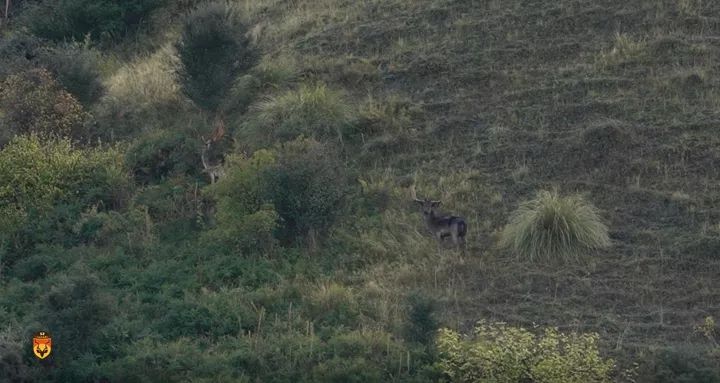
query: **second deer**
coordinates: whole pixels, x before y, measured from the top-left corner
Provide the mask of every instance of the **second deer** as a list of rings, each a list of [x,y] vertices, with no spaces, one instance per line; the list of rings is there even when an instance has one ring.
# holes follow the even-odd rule
[[[413,201],[421,205],[424,220],[426,227],[437,240],[439,244],[446,238],[451,237],[453,244],[464,252],[465,250],[465,239],[467,231],[467,225],[464,217],[438,214],[437,209],[440,205],[442,201],[435,201],[428,199],[418,199],[413,191]]]
[[[225,133],[225,128],[222,119],[221,119],[216,122],[216,126],[211,137],[206,140],[203,136],[202,138],[204,144],[201,153],[201,160],[203,167],[203,172],[209,173],[211,184],[214,184],[216,180],[225,175],[224,169],[221,163],[215,165],[211,165],[208,159],[208,151],[211,149],[212,145],[222,139]]]

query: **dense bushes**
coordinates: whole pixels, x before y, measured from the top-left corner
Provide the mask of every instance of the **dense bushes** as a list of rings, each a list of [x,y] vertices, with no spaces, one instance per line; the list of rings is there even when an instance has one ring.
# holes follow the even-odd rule
[[[125,156],[128,167],[132,170],[137,181],[143,183],[160,182],[164,177],[186,174],[192,174],[198,164],[198,154],[199,142],[180,132],[163,130],[156,130],[140,136],[130,147]]]
[[[100,53],[84,44],[76,43],[68,43],[53,47],[49,47],[39,50],[37,60],[39,65],[52,72],[59,84],[83,104],[87,106],[97,101],[103,91],[103,86],[100,79],[101,75],[99,69]]]
[[[541,191],[534,199],[524,203],[513,213],[508,224],[502,233],[501,242],[502,246],[512,249],[516,254],[530,259],[559,257],[565,259],[578,257],[590,249],[608,246],[610,242],[607,228],[600,218],[598,210],[579,196],[573,196],[561,197],[557,191]]]
[[[246,28],[241,22],[238,12],[234,7],[219,2],[202,5],[184,20],[181,38],[176,46],[181,63],[180,76],[184,93],[197,105],[208,111],[218,110],[237,76],[254,65],[257,57],[246,36]]]
[[[525,381],[540,383],[565,383],[610,382],[614,364],[613,360],[603,358],[598,351],[597,335],[587,334],[563,334],[554,329],[546,329],[542,336],[537,336],[522,328],[511,327],[503,324],[488,324],[480,323],[475,329],[474,338],[464,338],[452,330],[443,329],[439,332],[437,344],[440,354],[440,366],[451,382],[466,383],[482,381],[503,382],[511,383]]]
[[[26,243],[34,238],[52,237],[52,232],[71,230],[74,223],[72,218],[77,217],[82,209],[95,205],[103,206],[107,208],[118,207],[123,203],[129,188],[129,180],[119,151],[115,149],[75,149],[67,139],[51,139],[44,141],[37,136],[19,136],[9,143],[0,153],[0,232],[7,238],[15,238],[13,242],[21,241]],[[17,236],[24,231],[25,235]]]
[[[0,85],[0,120],[9,129],[11,134],[36,133],[48,136],[59,136],[79,138],[87,136],[86,125],[90,117],[83,109],[82,105],[70,94],[61,88],[48,71],[42,69],[36,69],[9,76]]]
[[[267,150],[259,150],[250,158],[231,156],[227,163],[227,175],[209,190],[217,201],[217,227],[211,231],[212,235],[245,243],[255,241],[248,249],[261,244],[268,245],[272,243],[268,235],[274,233],[276,238],[286,243],[309,234],[311,242],[315,240],[315,235],[329,228],[342,210],[348,189],[345,171],[337,160],[336,153],[314,140],[301,139]]]
[[[97,40],[105,41],[116,40],[137,29],[147,18],[150,12],[163,4],[165,0],[70,0],[50,1],[46,0],[33,5],[26,13],[25,22],[35,35],[57,41],[70,40],[80,41],[87,35]]]

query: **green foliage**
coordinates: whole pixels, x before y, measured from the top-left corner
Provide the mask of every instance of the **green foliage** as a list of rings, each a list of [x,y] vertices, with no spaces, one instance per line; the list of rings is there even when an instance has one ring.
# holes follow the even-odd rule
[[[61,88],[49,72],[43,69],[34,69],[7,77],[0,85],[0,121],[14,134],[34,133],[52,136],[67,136],[77,138],[85,137],[87,133],[85,129],[90,116],[83,109],[82,105],[70,94]]]
[[[323,233],[329,229],[345,209],[350,191],[348,180],[347,170],[342,164],[337,153],[328,147],[312,139],[298,139],[276,147],[278,159],[276,165],[268,168],[263,175],[269,187],[265,192],[271,199],[282,220],[282,225],[278,234],[281,240],[291,240],[309,233],[311,242],[315,240],[314,235]]]
[[[239,156],[229,156],[226,165],[226,176],[210,188],[209,192],[217,201],[217,228],[211,231],[211,235],[235,241],[239,245],[255,238],[255,246],[263,244],[268,245],[273,242],[266,236],[273,232],[278,239],[287,243],[307,234],[311,235],[310,241],[315,241],[314,236],[327,230],[342,211],[348,192],[348,185],[344,169],[338,163],[336,154],[318,142],[310,139],[299,139],[268,150],[258,150],[250,159]]]
[[[577,258],[590,249],[610,246],[607,228],[600,218],[598,210],[579,195],[562,197],[555,191],[540,191],[534,199],[523,203],[511,216],[508,224],[503,231],[500,244],[504,247],[509,248],[517,254],[532,260],[539,258],[551,259],[557,257],[564,259]]]
[[[100,60],[100,53],[84,44],[76,43],[67,43],[54,47],[50,47],[40,50],[37,59],[40,65],[48,69],[55,77],[60,85],[84,105],[90,105],[97,101],[102,94],[103,88],[100,78],[101,74],[99,70]]]
[[[0,333],[0,381],[6,382],[29,383],[34,382],[41,378],[35,375],[29,367],[23,360],[23,356],[26,355],[25,343],[13,338],[8,334]]]
[[[5,79],[9,75],[18,73],[31,67],[33,58],[37,57],[42,49],[43,45],[43,41],[37,37],[23,33],[16,32],[0,39],[0,81]]]
[[[341,140],[345,131],[349,128],[352,122],[352,113],[343,93],[329,88],[324,84],[318,83],[313,85],[303,84],[296,90],[290,90],[276,96],[272,96],[254,106],[256,112],[255,119],[251,121],[249,127],[255,136],[256,141],[267,143],[271,142],[291,140],[302,135],[318,138],[318,139],[336,137]]]
[[[475,329],[474,338],[464,338],[454,331],[447,329],[440,329],[437,340],[437,346],[440,353],[440,366],[451,382],[508,382],[530,381],[539,383],[610,382],[615,363],[611,360],[602,358],[597,347],[598,336],[594,334],[563,334],[552,328],[546,329],[542,336],[535,336],[524,328],[507,326],[503,324],[490,324],[480,323]]]
[[[117,40],[125,35],[138,29],[146,20],[151,11],[163,4],[165,0],[61,0],[59,1],[43,1],[32,5],[25,14],[25,22],[31,31],[38,36],[53,40],[60,41],[72,40],[81,41],[88,35],[95,40],[106,41]]]
[[[417,342],[424,344],[428,344],[432,339],[438,327],[438,322],[434,315],[436,303],[430,298],[418,292],[416,292],[407,297],[408,311],[405,329],[405,339]]]
[[[319,326],[331,328],[344,325],[351,326],[355,324],[360,315],[360,309],[356,298],[353,292],[349,288],[333,283],[320,285],[306,296],[305,310],[308,317]]]
[[[184,20],[182,33],[176,48],[182,65],[179,73],[184,93],[197,105],[208,111],[217,111],[221,106],[236,77],[253,66],[257,58],[246,36],[246,29],[241,21],[237,10],[232,6],[225,3],[216,2],[202,5]]]
[[[112,297],[107,293],[102,282],[84,265],[78,264],[65,275],[61,275],[53,281],[53,285],[41,298],[43,305],[34,312],[32,316],[34,327],[52,329],[53,340],[62,345],[63,353],[59,353],[54,359],[62,361],[77,358],[82,352],[90,352],[94,349],[104,346],[100,334],[102,327],[110,321],[116,308]]]
[[[53,235],[66,236],[71,229],[73,217],[77,217],[84,206],[102,205],[109,208],[122,204],[130,187],[129,179],[125,170],[120,151],[116,148],[106,149],[75,149],[67,139],[52,139],[45,141],[36,136],[18,136],[0,151],[0,218],[0,232],[17,244],[31,242],[35,239],[58,239]],[[57,226],[54,221],[62,225]]]
[[[192,174],[198,163],[198,149],[200,145],[200,141],[190,138],[181,132],[164,130],[156,130],[140,136],[128,149],[126,156],[126,162],[134,174],[136,180],[143,184],[158,182],[167,177],[185,174]]]
[[[640,363],[639,377],[638,381],[643,383],[647,382],[662,383],[708,383],[720,381],[720,368],[717,363],[717,355],[713,355],[705,353],[693,348],[684,347],[677,349],[665,349],[652,353],[644,358],[643,363]]]

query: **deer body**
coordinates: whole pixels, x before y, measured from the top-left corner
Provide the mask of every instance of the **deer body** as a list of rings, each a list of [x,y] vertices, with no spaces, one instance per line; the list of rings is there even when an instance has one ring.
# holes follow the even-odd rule
[[[210,164],[207,153],[215,142],[219,141],[225,135],[225,126],[221,118],[216,124],[216,127],[211,138],[206,140],[203,137],[204,145],[201,152],[201,162],[203,166],[203,172],[208,173],[210,177],[211,185],[215,183],[217,179],[225,175],[224,169],[222,163],[215,165]]]
[[[467,225],[464,218],[457,216],[449,216],[437,214],[436,208],[442,203],[439,201],[432,201],[428,199],[423,200],[415,199],[414,201],[420,204],[422,207],[425,225],[429,232],[441,243],[446,237],[451,237],[453,244],[464,250],[465,240],[467,229]]]

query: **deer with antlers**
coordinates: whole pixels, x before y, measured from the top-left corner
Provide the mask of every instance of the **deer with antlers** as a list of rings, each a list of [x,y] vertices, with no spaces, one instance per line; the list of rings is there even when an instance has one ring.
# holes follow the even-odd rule
[[[437,239],[439,245],[445,238],[450,237],[453,243],[456,247],[461,249],[464,254],[465,248],[465,239],[467,231],[467,225],[465,219],[459,216],[445,215],[438,213],[437,208],[441,205],[441,201],[435,201],[428,199],[417,199],[414,184],[411,188],[413,201],[419,204],[421,207],[426,227],[431,234]]]
[[[203,172],[208,173],[212,184],[216,183],[216,180],[225,175],[224,169],[222,163],[211,165],[208,159],[208,152],[212,146],[223,138],[225,134],[225,127],[222,119],[218,119],[215,124],[215,128],[209,140],[202,137],[204,144],[201,153],[201,160],[203,167]]]

